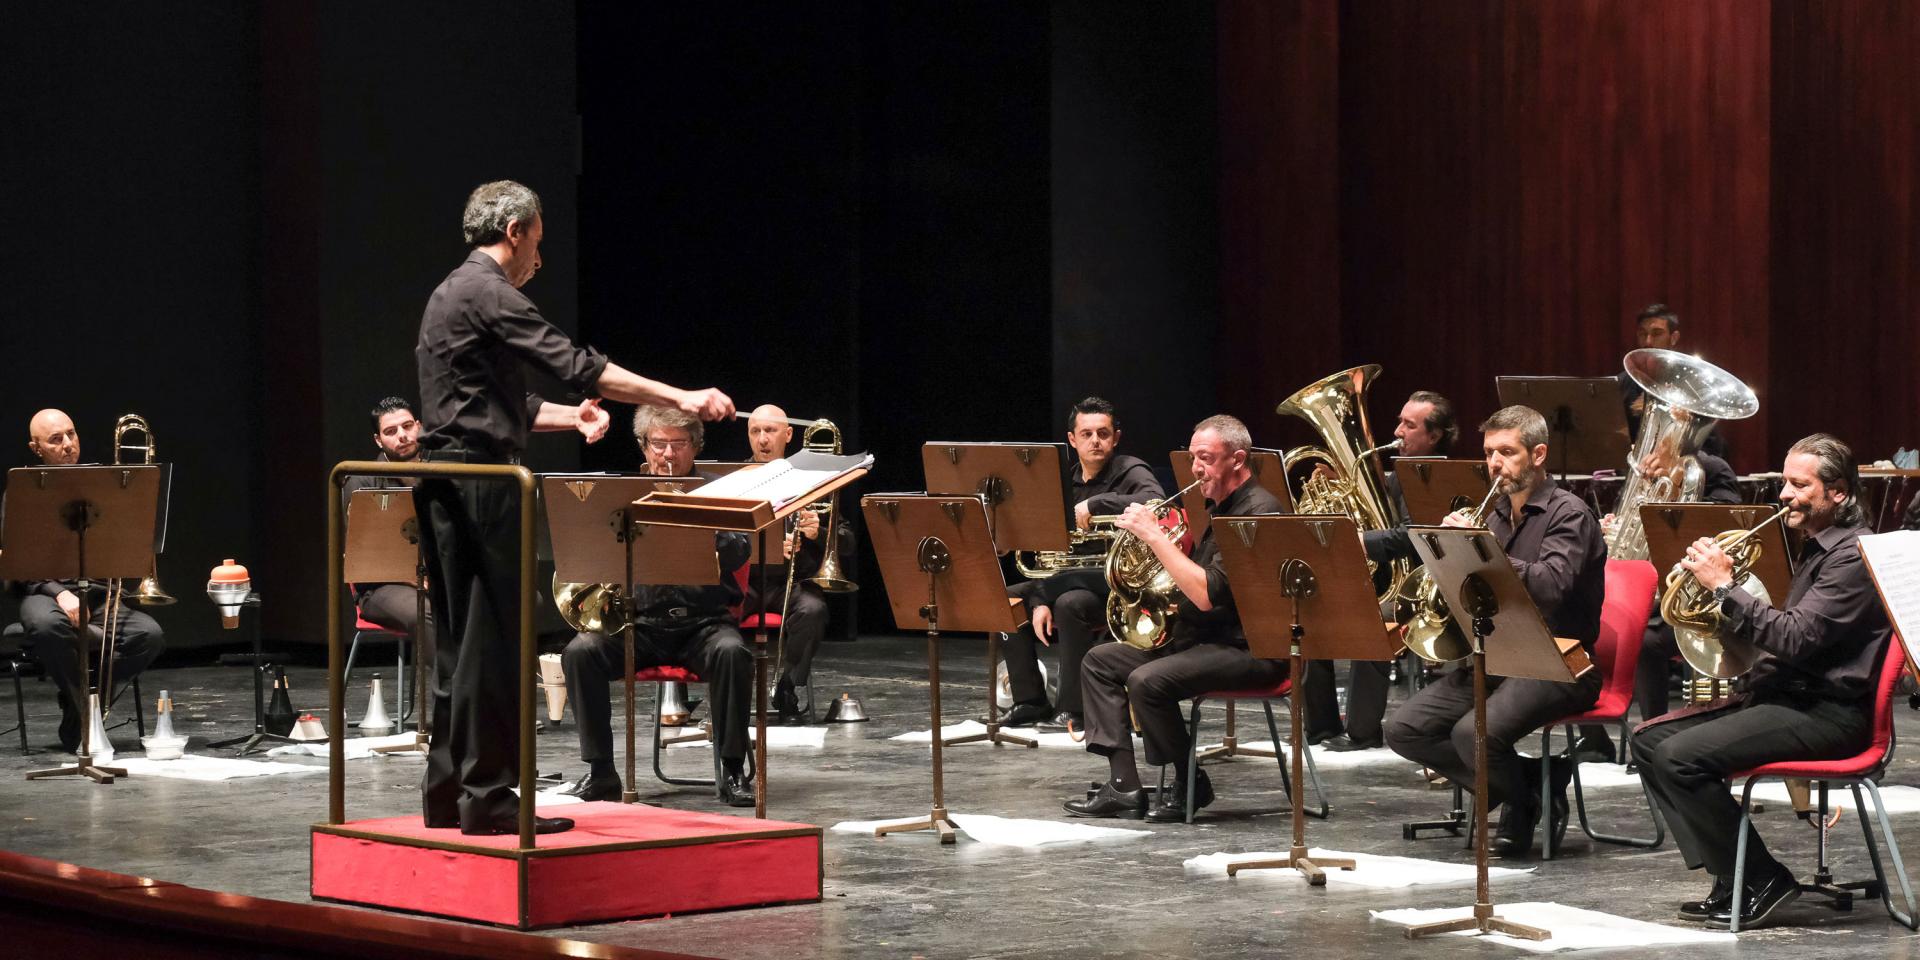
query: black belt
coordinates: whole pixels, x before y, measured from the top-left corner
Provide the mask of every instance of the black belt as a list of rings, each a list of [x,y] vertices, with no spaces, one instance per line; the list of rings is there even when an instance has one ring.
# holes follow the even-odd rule
[[[642,613],[638,618],[644,621],[663,621],[668,622],[690,618],[694,612],[690,607],[679,606],[660,610],[653,610]]]

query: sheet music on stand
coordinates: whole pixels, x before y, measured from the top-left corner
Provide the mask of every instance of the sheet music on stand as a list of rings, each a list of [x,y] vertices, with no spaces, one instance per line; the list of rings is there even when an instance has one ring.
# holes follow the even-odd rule
[[[1915,645],[1920,643],[1920,531],[1897,531],[1888,533],[1863,536],[1858,539],[1862,555],[1898,637],[1906,644],[1909,669],[1913,671],[1920,662]]]
[[[870,468],[875,461],[871,454],[832,455],[813,451],[802,451],[790,457],[774,461],[762,466],[740,469],[707,483],[701,490],[701,495],[709,497],[768,501],[777,510],[831,480],[854,470]]]

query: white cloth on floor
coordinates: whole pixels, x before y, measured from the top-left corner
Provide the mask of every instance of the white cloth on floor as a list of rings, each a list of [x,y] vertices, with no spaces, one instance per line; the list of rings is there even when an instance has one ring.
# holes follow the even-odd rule
[[[1344,769],[1390,763],[1413,764],[1413,762],[1396,754],[1391,749],[1381,748],[1340,752],[1321,749],[1310,751],[1316,767],[1323,770]],[[1275,752],[1274,742],[1270,740],[1240,743],[1241,749],[1253,749]],[[1287,753],[1290,764],[1291,754]]]
[[[349,760],[362,759],[377,755],[373,752],[375,747],[406,746],[415,743],[415,734],[412,730],[387,736],[348,738],[344,741],[345,758]],[[312,756],[327,758],[330,754],[329,741],[324,739],[274,747],[268,751],[268,756]],[[411,752],[386,755],[391,756],[415,756],[424,757],[423,753]]]
[[[1488,941],[1538,953],[1585,949],[1634,948],[1643,951],[1650,947],[1697,944],[1731,944],[1738,940],[1734,934],[1709,930],[1699,925],[1682,927],[1658,924],[1552,903],[1532,903],[1494,904],[1495,917],[1551,931],[1550,940],[1531,941],[1498,934],[1479,935],[1476,931],[1463,931],[1447,936],[1479,936]],[[1472,905],[1437,909],[1401,909],[1371,912],[1375,919],[1408,926],[1471,917]]]
[[[152,777],[200,781],[217,781],[251,777],[325,771],[323,767],[240,758],[188,755],[168,760],[151,760],[137,756],[118,757],[107,765],[125,769],[130,777]]]
[[[767,742],[768,749],[819,749],[824,747],[827,730],[825,726],[805,726],[801,727],[769,726]],[[693,741],[669,745],[669,749],[686,748],[710,748],[711,739]],[[756,730],[751,725],[747,731],[750,744],[755,738]]]
[[[1060,844],[1110,840],[1135,840],[1150,836],[1150,831],[1125,829],[1047,820],[1006,818],[987,815],[949,814],[955,826],[974,840],[985,844],[1030,849]],[[839,822],[829,828],[830,832],[871,835],[877,827],[911,823],[924,817],[906,817],[883,820]]]
[[[1385,856],[1310,848],[1309,856],[1355,860],[1355,870],[1323,869],[1330,886],[1335,884],[1371,888],[1398,888],[1419,885],[1471,884],[1477,878],[1473,863],[1457,863],[1393,856]],[[1283,852],[1248,852],[1235,854],[1217,853],[1190,858],[1183,863],[1188,874],[1226,877],[1226,866],[1232,862],[1283,859],[1288,855]],[[1267,878],[1305,882],[1305,875],[1296,870],[1275,868],[1244,872],[1237,875],[1238,879]],[[1512,879],[1532,874],[1532,868],[1489,867],[1490,880]]]

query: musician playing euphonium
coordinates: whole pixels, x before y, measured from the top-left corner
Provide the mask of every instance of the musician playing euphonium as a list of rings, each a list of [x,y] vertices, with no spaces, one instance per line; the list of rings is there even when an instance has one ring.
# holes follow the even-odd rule
[[[1672,831],[1688,868],[1708,870],[1715,883],[1705,899],[1680,905],[1681,918],[1728,925],[1741,810],[1729,793],[1729,774],[1771,762],[1844,758],[1859,753],[1870,741],[1874,708],[1869,696],[1892,631],[1860,553],[1858,538],[1869,531],[1857,499],[1858,472],[1851,448],[1831,435],[1814,434],[1794,444],[1785,458],[1781,496],[1788,526],[1805,534],[1784,608],[1777,610],[1734,586],[1731,559],[1711,537],[1693,543],[1680,565],[1717,599],[1728,627],[1724,642],[1749,644],[1759,655],[1730,698],[1701,710],[1683,710],[1651,721],[1637,729],[1631,745],[1650,793]],[[1749,833],[1741,928],[1758,925],[1800,892],[1792,873],[1772,857],[1757,833]]]
[[[829,611],[821,588],[807,581],[818,574],[824,559],[825,540],[822,536],[821,514],[810,509],[793,513],[792,529],[783,540],[785,558],[794,565],[791,596],[786,592],[786,576],[770,577],[765,598],[758,595],[757,584],[749,583],[743,609],[781,614],[784,608],[783,668],[774,691],[773,706],[782,725],[801,725],[813,722],[811,698],[808,693],[811,664],[828,627]],[[764,463],[783,458],[793,438],[793,429],[783,408],[768,404],[754,409],[747,422],[751,461]],[[852,541],[852,525],[840,519],[837,546],[843,552]]]
[[[99,641],[76,643],[82,598],[76,593],[77,581],[45,580],[15,584],[21,596],[19,612],[25,645],[55,684],[61,715],[58,737],[62,749],[71,753],[79,748],[88,699],[79,659],[84,646],[97,679]],[[117,615],[113,676],[116,681],[130,681],[154,661],[164,649],[164,633],[153,617],[125,602],[115,605]],[[58,409],[44,409],[31,418],[29,449],[44,465],[71,465],[80,463],[80,442],[70,417]],[[106,627],[107,581],[94,579],[84,601],[90,604],[89,632],[99,632]],[[102,695],[103,709],[109,696]]]
[[[1109,776],[1092,798],[1066,801],[1066,811],[1081,817],[1144,817],[1155,822],[1184,822],[1189,803],[1197,810],[1213,801],[1213,792],[1205,771],[1197,771],[1193,798],[1185,796],[1190,737],[1180,711],[1180,701],[1205,691],[1277,684],[1286,677],[1287,663],[1256,658],[1249,652],[1211,527],[1200,532],[1191,558],[1167,537],[1153,510],[1136,503],[1119,516],[1118,527],[1143,539],[1179,589],[1170,642],[1149,651],[1117,642],[1098,645],[1086,657],[1083,667],[1087,751],[1108,758]],[[1194,474],[1212,517],[1279,513],[1280,501],[1253,479],[1247,461],[1252,442],[1244,424],[1229,415],[1215,415],[1197,424],[1190,440]],[[1174,764],[1176,776],[1153,809],[1149,811],[1133,749],[1129,711],[1141,727],[1149,765]]]
[[[743,766],[750,739],[748,718],[752,700],[753,648],[739,633],[737,612],[743,596],[735,573],[749,561],[750,545],[745,533],[715,533],[721,574],[718,585],[634,585],[632,595],[636,668],[667,665],[689,668],[708,684],[712,741],[722,764],[716,786],[719,798],[730,806],[752,807],[756,800]],[[623,788],[614,763],[609,684],[623,676],[624,650],[621,638],[583,631],[570,642],[561,654],[570,699],[575,708],[582,759],[590,770],[561,792],[587,800],[618,800]],[[696,417],[671,407],[638,406],[633,421],[634,435],[644,451],[648,475],[692,476],[694,459],[704,443],[704,424]]]
[[[1013,584],[1008,593],[1025,601],[1030,619],[1002,648],[1014,705],[1002,722],[1010,726],[1038,724],[1063,727],[1081,722],[1083,710],[1080,676],[1082,660],[1094,644],[1108,639],[1105,608],[1108,589],[1102,571],[1097,569],[1063,570],[1048,578]],[[1116,515],[1130,505],[1165,496],[1161,485],[1143,459],[1115,452],[1122,435],[1111,403],[1090,395],[1070,409],[1067,439],[1077,458],[1071,474],[1071,498],[1077,528],[1088,530],[1092,516]],[[1039,646],[1059,647],[1059,688],[1057,701],[1050,704],[1039,666]]]
[[[1557,486],[1546,472],[1548,430],[1544,418],[1532,408],[1512,405],[1497,412],[1480,426],[1489,476],[1503,484],[1504,495],[1494,497],[1484,525],[1499,540],[1553,635],[1577,640],[1590,649],[1597,639],[1604,592],[1605,548],[1596,519],[1580,498]],[[1538,765],[1519,758],[1515,746],[1544,723],[1590,708],[1597,700],[1602,677],[1591,669],[1571,683],[1487,676],[1488,809],[1500,804],[1503,812],[1489,851],[1503,857],[1524,857],[1531,849],[1539,811]],[[1464,785],[1474,783],[1473,671],[1455,668],[1421,690],[1398,709],[1385,723],[1385,741],[1394,751]],[[1553,824],[1556,834],[1566,821],[1564,791],[1572,764],[1558,761],[1554,770]],[[1445,526],[1467,526],[1465,515],[1459,511],[1442,521]]]
[[[1309,742],[1337,752],[1377,748],[1384,744],[1382,726],[1389,693],[1392,661],[1352,661],[1344,725],[1339,709],[1332,661],[1310,661],[1307,668],[1303,696],[1306,704],[1305,727]],[[1393,436],[1401,443],[1396,457],[1447,457],[1459,432],[1452,403],[1439,393],[1424,390],[1412,392],[1399,413]],[[1385,579],[1391,560],[1414,555],[1405,526],[1386,530],[1367,530],[1361,535],[1368,558],[1376,565],[1377,584]],[[1401,516],[1407,514],[1404,496],[1397,473],[1390,469],[1384,475],[1386,493],[1397,501]]]

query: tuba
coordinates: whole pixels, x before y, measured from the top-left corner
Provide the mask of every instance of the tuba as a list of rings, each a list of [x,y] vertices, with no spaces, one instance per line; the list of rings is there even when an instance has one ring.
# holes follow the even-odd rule
[[[1105,575],[1110,589],[1106,609],[1109,631],[1116,640],[1141,650],[1155,649],[1165,644],[1170,636],[1168,627],[1176,608],[1178,589],[1171,576],[1143,539],[1124,531],[1115,531],[1105,558]],[[1160,519],[1177,508],[1183,496],[1203,481],[1197,479],[1184,488],[1164,500],[1149,500],[1144,504]],[[1187,534],[1184,515],[1174,526],[1164,528],[1167,539],[1177,541]]]
[[[1376,468],[1378,453],[1395,445],[1375,446],[1368,428],[1365,409],[1366,390],[1382,369],[1376,363],[1345,370],[1300,389],[1276,407],[1278,413],[1299,416],[1311,423],[1324,446],[1301,446],[1284,452],[1282,466],[1290,479],[1297,464],[1318,460],[1331,469],[1332,477],[1308,475],[1293,494],[1297,514],[1342,514],[1352,518],[1360,531],[1391,529],[1407,520],[1397,500],[1386,493],[1382,471]],[[1397,593],[1412,566],[1402,559],[1392,562],[1390,582],[1379,598],[1383,601]]]
[[[113,436],[113,464],[117,466],[130,462],[148,465],[155,462],[157,447],[148,421],[139,414],[129,413],[120,417],[115,425]],[[176,599],[161,587],[157,578],[157,556],[146,577],[140,580],[130,598],[137,604],[144,606],[163,606],[175,604]],[[126,451],[137,451],[141,458],[137,461],[127,461],[123,456]],[[127,443],[126,436],[130,433],[137,433],[142,443]]]
[[[1606,538],[1608,556],[1613,559],[1647,560],[1648,551],[1640,507],[1647,502],[1698,500],[1704,476],[1694,455],[1719,421],[1749,418],[1759,409],[1755,393],[1737,378],[1709,362],[1672,350],[1640,349],[1627,353],[1623,362],[1627,374],[1646,391],[1647,402],[1637,441],[1628,458],[1628,477],[1614,510],[1614,523]]]
[[[1718,604],[1696,578],[1677,563],[1665,578],[1665,592],[1660,604],[1661,615],[1673,628],[1680,653],[1693,669],[1708,678],[1723,680],[1739,676],[1751,668],[1754,652],[1750,649],[1729,649],[1725,643],[1725,624]],[[1714,540],[1733,562],[1732,581],[1736,590],[1742,590],[1769,604],[1772,597],[1753,569],[1762,554],[1762,545],[1755,535],[1784,516],[1788,508],[1783,507],[1761,523],[1747,530],[1731,530],[1720,533]]]
[[[1412,613],[1404,629],[1402,640],[1407,649],[1424,660],[1435,663],[1445,663],[1463,659],[1472,654],[1471,640],[1459,628],[1429,571],[1423,566],[1410,574],[1402,583],[1395,601],[1411,605]],[[1468,516],[1471,526],[1484,526],[1485,516],[1495,497],[1508,487],[1504,478],[1495,478],[1486,496]]]

